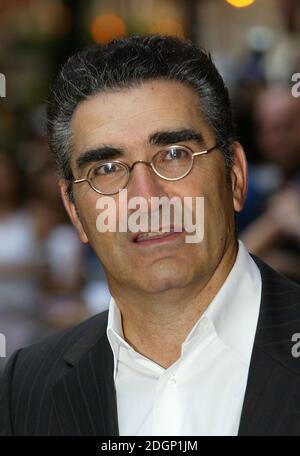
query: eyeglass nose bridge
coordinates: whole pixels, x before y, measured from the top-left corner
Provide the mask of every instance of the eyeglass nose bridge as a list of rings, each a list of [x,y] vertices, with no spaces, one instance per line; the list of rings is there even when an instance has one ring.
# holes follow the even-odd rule
[[[155,169],[152,163],[152,161],[138,160],[134,162],[133,161],[132,165],[126,165],[128,166],[128,182],[131,177],[131,173],[136,164],[142,163],[146,165],[146,166],[151,168],[155,175],[159,175],[158,174]],[[128,183],[127,181],[127,185]]]
[[[141,163],[145,164],[146,166],[151,168],[155,175],[158,175],[152,164],[152,162],[148,162],[144,160],[138,160],[134,162],[130,165],[124,163],[127,169],[127,180],[126,184],[123,185],[123,188],[126,188],[131,178],[131,173],[136,164]]]
[[[152,168],[150,169],[153,169],[152,164],[152,162],[148,162],[144,160],[138,160],[134,162],[133,163],[131,166],[129,166],[130,171],[132,171],[135,165],[139,163],[143,163],[147,166]]]

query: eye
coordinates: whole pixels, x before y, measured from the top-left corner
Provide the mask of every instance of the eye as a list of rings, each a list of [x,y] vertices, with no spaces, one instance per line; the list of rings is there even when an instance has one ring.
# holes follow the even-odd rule
[[[185,160],[190,157],[190,155],[188,151],[182,148],[170,148],[164,152],[164,160],[169,161],[178,161]]]
[[[113,163],[106,163],[96,166],[93,171],[93,176],[104,176],[111,175],[117,173],[122,170],[122,167],[116,163],[111,162]]]

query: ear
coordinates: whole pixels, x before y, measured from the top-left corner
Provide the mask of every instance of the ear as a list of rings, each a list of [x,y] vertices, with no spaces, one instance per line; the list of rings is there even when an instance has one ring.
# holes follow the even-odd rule
[[[74,203],[70,201],[70,200],[67,193],[67,184],[65,180],[60,178],[59,183],[60,191],[64,206],[73,225],[76,229],[78,231],[79,235],[81,241],[86,244],[89,242],[86,234],[83,227],[78,215],[76,208]]]
[[[242,146],[239,142],[235,141],[232,145],[233,161],[231,172],[231,180],[233,199],[233,204],[235,212],[240,212],[243,208],[247,193],[248,187],[248,179],[247,162],[244,150]]]

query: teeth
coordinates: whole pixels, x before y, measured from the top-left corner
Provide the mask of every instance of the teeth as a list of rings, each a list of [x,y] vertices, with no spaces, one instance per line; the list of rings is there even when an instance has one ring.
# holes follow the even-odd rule
[[[165,232],[161,231],[157,232],[149,232],[140,234],[136,239],[136,242],[139,242],[145,239],[161,236],[165,234],[170,234],[168,233],[173,232],[172,228],[169,232]]]

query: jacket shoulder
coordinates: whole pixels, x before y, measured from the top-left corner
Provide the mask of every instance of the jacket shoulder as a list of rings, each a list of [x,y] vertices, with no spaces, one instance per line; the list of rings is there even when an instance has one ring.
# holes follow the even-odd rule
[[[262,350],[281,364],[298,375],[300,374],[299,358],[300,354],[297,350],[297,342],[300,335],[299,331],[300,311],[300,286],[274,270],[256,257],[252,257],[260,269],[262,280],[262,286],[261,303],[254,345]]]
[[[276,292],[282,293],[287,292],[291,292],[300,297],[300,284],[297,283],[291,280],[282,274],[276,271],[269,266],[263,261],[259,258],[252,254],[251,256],[257,265],[260,271],[262,279],[263,287],[268,293],[272,293],[276,294]]]
[[[108,311],[105,311],[86,320],[74,327],[48,337],[40,342],[17,351],[10,358],[1,379],[0,386],[0,435],[21,435],[25,433],[24,420],[29,423],[34,420],[28,419],[33,412],[41,416],[39,422],[46,428],[40,432],[47,434],[52,412],[51,392],[53,385],[59,381],[68,371],[72,362],[83,353],[88,351],[106,332]]]
[[[75,326],[64,330],[50,336],[39,342],[19,350],[16,368],[21,367],[21,366],[27,370],[32,365],[39,366],[40,361],[44,363],[48,360],[53,369],[53,360],[58,367],[60,362],[64,360],[68,353],[72,354],[77,353],[81,351],[86,351],[105,333],[106,329],[108,314],[108,310],[103,312],[87,319]]]

